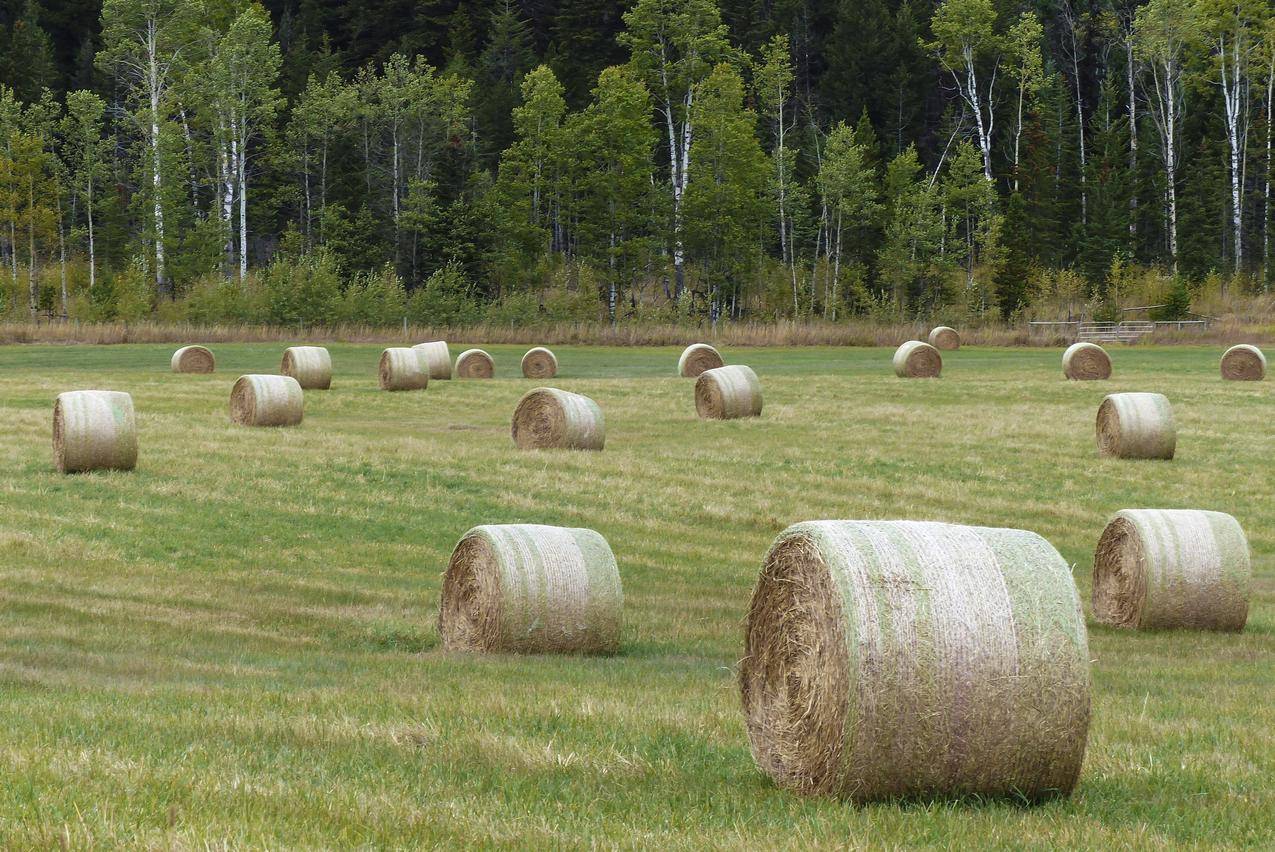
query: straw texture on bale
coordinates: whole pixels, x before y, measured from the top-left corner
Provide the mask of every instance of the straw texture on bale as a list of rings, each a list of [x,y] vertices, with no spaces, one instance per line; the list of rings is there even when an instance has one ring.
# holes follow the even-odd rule
[[[522,357],[521,368],[524,377],[539,380],[551,378],[557,374],[558,364],[556,357],[549,349],[542,347],[533,347]]]
[[[452,376],[452,363],[447,343],[443,341],[434,341],[415,345],[413,348],[421,354],[422,362],[430,380],[450,380]]]
[[[1110,378],[1112,371],[1111,359],[1103,348],[1090,342],[1078,342],[1073,344],[1064,352],[1062,360],[1064,376],[1070,380],[1105,380]]]
[[[1096,423],[1096,436],[1100,455],[1128,459],[1159,459],[1168,460],[1174,458],[1176,443],[1176,427],[1170,403],[1164,395],[1156,393],[1120,393],[1108,395],[1099,407]]]
[[[696,343],[686,347],[679,358],[678,365],[678,372],[681,377],[696,378],[707,370],[719,368],[724,366],[724,362],[717,350],[712,345]]]
[[[55,466],[60,473],[71,473],[98,470],[131,470],[135,468],[138,454],[138,441],[133,403],[129,393],[100,390],[84,390],[60,393],[56,399],[53,412],[53,450]]]
[[[960,338],[958,333],[952,328],[945,326],[940,326],[931,330],[927,339],[931,345],[940,350],[956,350],[960,348]]]
[[[194,345],[180,347],[171,357],[171,370],[176,373],[193,373],[206,374],[215,372],[215,358],[212,352],[206,347]]]
[[[230,414],[232,422],[240,425],[265,427],[294,426],[302,422],[304,410],[304,396],[301,386],[294,377],[277,375],[252,374],[239,377],[232,389],[230,400]]]
[[[618,650],[623,610],[623,593],[615,558],[606,540],[593,530],[519,524],[477,526],[466,533],[454,550],[443,581],[438,628],[445,648],[460,651],[613,653]]]
[[[332,377],[332,365],[329,351],[325,347],[307,346],[299,346],[286,349],[282,358],[280,372],[295,379],[303,390],[325,390],[330,389]]]
[[[697,414],[703,419],[730,419],[759,416],[762,411],[763,401],[761,384],[755,372],[749,367],[742,365],[731,365],[704,371],[696,381],[694,394]]]
[[[455,375],[461,379],[491,379],[494,375],[494,362],[491,356],[485,351],[481,349],[470,349],[461,353],[457,358],[455,364]]]
[[[1229,348],[1223,355],[1220,366],[1222,378],[1227,380],[1250,381],[1259,381],[1265,379],[1266,369],[1266,360],[1263,352],[1255,346],[1247,344],[1239,344]]]
[[[1095,619],[1117,627],[1137,629],[1190,629],[1236,631],[1243,629],[1247,618],[1251,579],[1251,566],[1248,542],[1238,522],[1228,514],[1213,511],[1140,509],[1119,511],[1104,530],[1095,552],[1092,597]]]
[[[391,347],[383,351],[379,362],[378,375],[381,389],[391,391],[417,390],[426,388],[430,377],[420,351],[414,348],[400,347]]]
[[[942,367],[941,355],[935,347],[922,341],[907,341],[897,349],[893,359],[893,367],[897,376],[903,378],[935,378],[940,376]]]
[[[1090,681],[1085,622],[1069,566],[1049,543],[1032,532],[921,522],[814,521],[794,525],[780,535],[769,551],[748,612],[740,685],[752,753],[759,767],[781,786],[805,794],[829,794],[860,801],[917,796],[1001,795],[1037,799],[1072,791],[1085,753],[1090,710]]]
[[[602,450],[605,442],[605,421],[600,407],[591,398],[557,389],[541,387],[527,392],[517,404],[512,421],[512,435],[514,443],[521,449],[567,449]]]

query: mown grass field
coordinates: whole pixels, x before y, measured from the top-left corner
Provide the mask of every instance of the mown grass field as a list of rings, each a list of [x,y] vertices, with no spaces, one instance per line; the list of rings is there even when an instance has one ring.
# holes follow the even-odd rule
[[[805,848],[809,846],[1086,847],[1275,846],[1275,383],[1222,383],[1216,348],[1115,348],[1112,382],[1064,383],[1057,350],[967,348],[947,355],[940,381],[894,379],[888,349],[734,349],[724,356],[757,369],[766,391],[761,419],[712,424],[695,418],[690,381],[673,377],[677,349],[556,348],[562,368],[555,385],[596,398],[608,418],[604,453],[517,452],[508,436],[511,411],[529,382],[515,376],[523,347],[496,346],[497,381],[432,383],[426,392],[389,394],[376,389],[377,345],[333,345],[334,390],[307,392],[305,423],[291,431],[231,427],[226,400],[239,373],[276,371],[282,346],[221,344],[215,376],[170,374],[170,346],[0,346],[0,847],[410,847],[433,846]],[[1075,796],[1034,808],[1003,802],[934,802],[858,807],[783,793],[752,766],[734,679],[747,601],[768,544],[788,523],[817,518],[908,518],[1027,528],[1045,535],[1073,565],[1087,612],[1093,546],[1112,511],[1141,506],[1216,508],[1238,517],[1254,550],[1255,585],[1247,630],[1238,635],[1120,633],[1089,623],[1095,690],[1088,756]],[[596,528],[612,544],[627,592],[622,654],[611,659],[445,655],[435,630],[441,574],[455,540],[476,523],[536,522]],[[60,476],[52,468],[49,419],[57,392],[96,386],[133,393],[142,449],[137,472]],[[1161,390],[1173,399],[1180,432],[1175,462],[1122,462],[1096,459],[1092,421],[1104,393],[1122,390]]]

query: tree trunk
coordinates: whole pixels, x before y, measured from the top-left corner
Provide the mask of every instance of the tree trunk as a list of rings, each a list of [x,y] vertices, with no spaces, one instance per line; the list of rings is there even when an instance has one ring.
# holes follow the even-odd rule
[[[241,118],[239,125],[239,137],[237,141],[237,175],[239,202],[239,278],[241,282],[246,279],[248,271],[248,240],[246,154],[248,132],[245,120]]]
[[[149,138],[152,160],[151,166],[152,176],[155,270],[155,280],[158,296],[170,295],[166,277],[164,219],[162,196],[162,153],[160,147],[160,129],[161,83],[158,62],[157,28],[159,23],[153,19],[148,22],[147,48],[148,52],[148,89],[150,109],[149,120]]]

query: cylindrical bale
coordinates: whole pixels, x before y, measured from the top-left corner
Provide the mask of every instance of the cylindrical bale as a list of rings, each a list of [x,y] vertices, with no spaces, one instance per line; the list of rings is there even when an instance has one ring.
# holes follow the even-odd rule
[[[1255,346],[1247,344],[1239,344],[1229,348],[1223,355],[1220,366],[1222,378],[1226,380],[1251,381],[1259,381],[1264,379],[1266,371],[1266,360],[1263,352]]]
[[[98,470],[131,470],[135,468],[138,454],[138,441],[133,403],[129,393],[103,390],[84,390],[60,393],[56,399],[53,412],[53,451],[55,464],[58,472],[71,473]]]
[[[523,377],[540,380],[551,378],[556,375],[558,368],[558,363],[555,355],[549,349],[542,347],[533,347],[522,357],[521,366]]]
[[[1099,407],[1096,422],[1096,435],[1099,454],[1103,456],[1130,459],[1173,459],[1176,446],[1176,428],[1171,405],[1164,395],[1156,393],[1119,393],[1108,395]]]
[[[325,390],[330,389],[332,377],[332,365],[329,351],[325,347],[307,346],[299,346],[286,349],[282,357],[280,373],[295,378],[303,390]]]
[[[942,359],[936,347],[922,341],[913,340],[904,343],[897,349],[893,359],[893,367],[897,376],[903,378],[935,378],[940,376],[942,367]]]
[[[1189,629],[1235,631],[1243,629],[1247,618],[1251,579],[1250,553],[1246,537],[1236,519],[1225,513],[1200,510],[1135,509],[1118,511],[1100,536],[1094,559],[1092,602],[1095,619],[1107,624],[1128,629]]]
[[[718,351],[712,345],[697,343],[686,347],[679,358],[678,365],[678,372],[681,377],[696,378],[707,370],[720,368],[725,364]]]
[[[213,373],[215,369],[215,358],[211,350],[202,346],[193,345],[182,347],[175,351],[171,358],[171,370],[176,373],[198,373],[202,374]]]
[[[623,610],[623,593],[615,558],[605,538],[591,530],[525,524],[477,526],[466,533],[453,552],[443,583],[438,627],[445,649],[462,651],[613,653],[618,650]]]
[[[602,411],[595,401],[585,396],[556,389],[541,387],[527,392],[517,404],[512,421],[512,438],[517,447],[524,449],[567,449],[602,450],[605,442],[605,423]]]
[[[393,347],[383,350],[378,367],[379,384],[382,390],[392,391],[418,390],[426,388],[430,377],[423,358],[418,349],[403,347]]]
[[[960,337],[957,331],[950,327],[944,326],[938,326],[931,330],[928,337],[929,343],[937,349],[942,350],[956,350],[960,348]]]
[[[903,521],[814,521],[791,526],[772,545],[752,598],[739,677],[750,745],[757,765],[780,785],[804,794],[828,794],[864,801],[901,797],[978,795],[1041,798],[1072,791],[1083,763],[1090,713],[1090,676],[1085,623],[1069,566],[1049,543],[1032,532]]]
[[[461,379],[491,379],[494,375],[494,362],[491,356],[484,350],[475,348],[464,351],[457,358],[455,364],[455,375]]]
[[[300,384],[291,376],[252,374],[239,377],[232,389],[230,400],[230,414],[232,422],[246,426],[272,427],[297,425],[302,421],[304,409],[304,395]]]
[[[1105,380],[1110,378],[1112,371],[1111,361],[1105,350],[1096,344],[1082,341],[1073,344],[1065,350],[1062,360],[1064,376],[1070,380]]]
[[[763,401],[761,384],[755,372],[749,367],[742,365],[731,365],[704,371],[696,381],[694,395],[697,414],[703,419],[730,419],[759,416],[762,411]]]
[[[450,380],[452,376],[452,363],[447,343],[443,341],[433,341],[415,345],[413,348],[420,353],[429,379]]]

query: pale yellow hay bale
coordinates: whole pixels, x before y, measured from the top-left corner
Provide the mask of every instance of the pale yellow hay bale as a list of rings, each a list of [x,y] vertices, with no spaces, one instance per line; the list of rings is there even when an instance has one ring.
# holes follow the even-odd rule
[[[718,351],[712,345],[697,343],[686,347],[679,358],[678,367],[678,374],[682,377],[698,378],[704,371],[721,367],[725,364]]]
[[[897,376],[903,378],[936,378],[940,376],[942,367],[942,359],[937,349],[926,342],[912,340],[904,343],[897,349],[893,359],[893,367]]]
[[[462,352],[457,358],[455,364],[455,375],[461,379],[489,379],[494,377],[494,360],[485,350],[474,348]]]
[[[1083,341],[1072,344],[1064,353],[1062,361],[1065,378],[1072,380],[1105,380],[1111,378],[1112,366],[1110,358],[1104,349],[1096,344]]]
[[[330,389],[332,377],[332,364],[329,351],[325,347],[309,346],[297,346],[286,349],[282,358],[280,371],[283,375],[294,377],[303,390],[325,390]]]
[[[444,341],[433,341],[414,345],[414,349],[421,353],[424,365],[429,379],[434,380],[450,380],[452,376],[452,364],[448,344]]]
[[[1175,453],[1176,441],[1176,428],[1171,405],[1166,397],[1157,393],[1120,393],[1108,395],[1098,409],[1096,424],[1096,436],[1100,455],[1128,459],[1172,459]]]
[[[171,357],[171,370],[176,373],[190,373],[205,374],[215,372],[215,358],[212,352],[206,347],[194,345],[180,347]]]
[[[954,329],[946,326],[939,326],[931,330],[928,337],[928,342],[937,349],[942,350],[956,350],[960,348],[960,336]]]
[[[380,388],[389,391],[417,390],[426,388],[430,377],[427,366],[420,352],[414,348],[400,347],[390,347],[382,352],[378,370]]]
[[[129,393],[101,390],[84,390],[60,393],[56,399],[53,412],[53,451],[55,465],[59,472],[70,473],[107,469],[116,470],[131,470],[135,468],[138,454],[138,440],[133,403]]]
[[[703,419],[730,419],[760,416],[763,407],[762,389],[759,379],[752,369],[743,365],[732,365],[703,371],[696,381],[694,395],[697,414]]]
[[[534,347],[525,354],[521,362],[521,369],[524,377],[533,379],[542,380],[554,377],[558,369],[558,362],[553,352],[543,347]]]
[[[232,389],[230,400],[230,414],[232,422],[240,425],[262,427],[294,426],[302,422],[304,411],[304,393],[298,381],[290,376],[251,374],[239,377]]]
[[[550,449],[554,448],[592,450],[602,450],[605,442],[605,421],[601,410],[597,403],[585,396],[552,388],[536,388],[526,393],[517,404],[512,421],[512,438],[520,449]]]
[[[1247,344],[1239,344],[1229,348],[1223,355],[1220,366],[1222,378],[1227,380],[1246,381],[1259,381],[1264,379],[1266,371],[1266,360],[1263,352],[1255,346]]]

